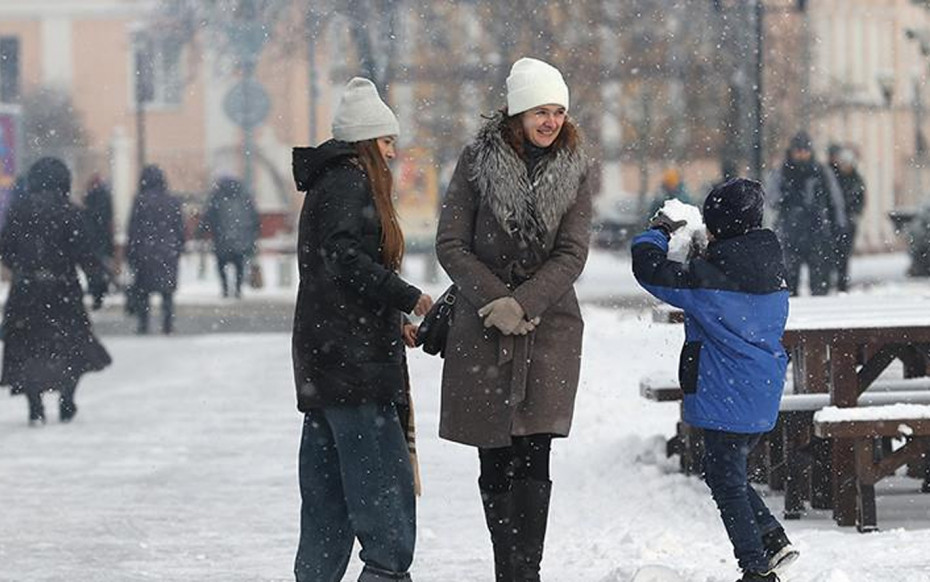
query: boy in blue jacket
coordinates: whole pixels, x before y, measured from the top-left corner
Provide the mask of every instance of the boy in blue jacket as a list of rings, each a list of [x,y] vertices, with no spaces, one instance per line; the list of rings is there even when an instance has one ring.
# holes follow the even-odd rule
[[[667,259],[668,243],[672,233],[686,223],[673,221],[660,212],[650,221],[650,229],[634,238],[632,246],[633,272],[639,283],[652,295],[684,311],[686,336],[679,363],[679,381],[683,394],[683,421],[705,430],[705,480],[711,490],[743,574],[739,582],[778,582],[777,572],[798,558],[782,527],[747,481],[747,459],[751,450],[776,423],[788,359],[781,343],[788,312],[788,298],[781,246],[773,231],[762,228],[764,193],[761,183],[736,177],[710,190],[702,209],[709,242],[705,256],[684,265]]]

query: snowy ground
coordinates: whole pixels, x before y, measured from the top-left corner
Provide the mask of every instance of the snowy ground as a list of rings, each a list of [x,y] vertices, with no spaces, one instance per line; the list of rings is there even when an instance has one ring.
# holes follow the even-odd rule
[[[72,424],[60,425],[50,397],[50,423],[40,429],[27,428],[22,398],[0,400],[0,581],[288,580],[297,532],[296,457],[301,419],[294,409],[287,334],[104,338],[116,361],[108,371],[86,377],[77,396],[81,412]],[[626,582],[638,567],[656,562],[674,567],[694,582],[732,582],[738,574],[707,488],[698,479],[682,477],[660,453],[662,437],[671,433],[677,414],[675,405],[646,402],[638,396],[637,381],[642,375],[674,364],[681,333],[679,326],[652,324],[649,312],[591,307],[585,309],[587,324],[582,382],[572,437],[555,443],[553,457],[554,498],[544,571],[546,581]],[[437,439],[439,360],[416,352],[410,360],[415,385],[424,494],[419,503],[419,541],[413,574],[416,581],[491,581],[490,551],[476,490],[477,464],[474,450]],[[797,582],[927,582],[930,578],[930,497],[917,494],[919,482],[900,478],[878,496],[879,533],[863,535],[837,527],[822,513],[786,525],[804,555],[788,580]],[[771,507],[781,510],[782,497],[770,497]]]

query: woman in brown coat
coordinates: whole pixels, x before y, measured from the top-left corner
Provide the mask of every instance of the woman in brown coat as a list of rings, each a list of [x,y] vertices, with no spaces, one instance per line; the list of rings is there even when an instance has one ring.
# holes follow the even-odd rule
[[[447,192],[439,224],[436,246],[439,260],[459,290],[446,349],[443,374],[440,437],[478,447],[481,467],[479,483],[494,550],[496,581],[538,581],[551,487],[548,468],[551,438],[569,435],[580,366],[583,323],[573,285],[583,269],[588,250],[591,205],[586,161],[577,131],[567,116],[568,90],[558,70],[542,61],[524,58],[515,63],[507,80],[507,109],[490,118],[461,156]]]

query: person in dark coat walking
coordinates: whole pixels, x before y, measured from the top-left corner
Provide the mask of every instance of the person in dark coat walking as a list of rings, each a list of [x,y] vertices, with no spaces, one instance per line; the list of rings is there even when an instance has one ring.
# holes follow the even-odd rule
[[[156,166],[147,166],[141,174],[139,192],[134,202],[129,225],[127,259],[134,278],[127,301],[132,301],[135,313],[139,320],[137,332],[141,334],[148,333],[150,312],[149,294],[160,293],[162,300],[162,332],[169,335],[173,330],[173,295],[177,288],[179,259],[184,245],[184,226],[180,200],[169,194],[164,173]]]
[[[99,176],[95,175],[90,181],[84,203],[84,214],[92,248],[100,259],[102,264],[111,270],[114,253],[112,196],[108,184]],[[101,308],[104,295],[108,292],[109,278],[88,275],[88,292],[92,297],[94,310]]]
[[[478,483],[493,548],[496,581],[539,581],[552,484],[549,472],[551,439],[569,436],[580,369],[583,323],[574,287],[586,261],[590,239],[591,201],[587,161],[577,129],[567,115],[570,94],[559,70],[542,61],[525,57],[514,64],[507,80],[507,109],[489,119],[461,155],[446,194],[438,226],[436,246],[439,262],[459,289],[446,346],[443,370],[440,437],[478,448],[480,471]]]
[[[856,167],[856,156],[852,150],[838,146],[831,146],[829,153],[829,163],[843,196],[845,212],[847,220],[846,228],[840,232],[836,242],[836,256],[837,290],[843,292],[848,291],[849,281],[848,268],[855,242],[858,224],[863,211],[866,199],[866,187],[863,179]]]
[[[227,297],[229,293],[229,284],[227,280],[226,267],[231,265],[235,271],[235,286],[233,291],[236,298],[240,298],[246,262],[254,254],[256,241],[259,235],[260,221],[251,196],[240,181],[232,178],[221,178],[214,186],[198,228],[200,234],[211,233],[221,284],[222,297]]]
[[[772,207],[777,211],[776,230],[784,247],[787,284],[792,295],[797,295],[801,265],[808,264],[810,291],[812,295],[826,295],[830,288],[830,278],[835,256],[835,237],[847,228],[847,222],[842,194],[832,172],[825,168],[814,159],[811,138],[804,132],[800,132],[792,138],[785,162],[770,174],[766,188]]]
[[[27,175],[27,193],[11,206],[0,240],[0,259],[12,272],[12,286],[4,313],[4,341],[1,385],[11,386],[13,394],[25,393],[29,404],[29,422],[33,425],[46,422],[41,395],[44,390],[57,390],[59,394],[59,420],[69,422],[77,412],[74,396],[79,379],[84,373],[102,370],[111,363],[110,355],[93,334],[90,321],[82,301],[83,294],[76,269],[80,267],[86,274],[105,276],[80,210],[70,202],[71,175],[64,163],[54,158],[42,158],[33,164]]]
[[[299,219],[297,252],[300,280],[293,327],[292,350],[298,409],[305,414],[299,457],[299,476],[301,496],[301,534],[294,567],[297,582],[338,581],[345,574],[354,540],[359,540],[364,567],[359,582],[408,581],[416,537],[414,476],[398,409],[407,405],[403,344],[413,345],[417,326],[404,325],[402,313],[426,314],[432,304],[431,298],[398,276],[404,249],[403,237],[392,201],[392,175],[387,163],[394,158],[394,142],[400,130],[395,115],[380,98],[372,81],[356,77],[347,84],[333,120],[333,139],[315,148],[294,148],[293,169],[298,191],[307,192]]]
[[[685,311],[685,339],[679,364],[679,381],[683,394],[682,419],[690,425],[704,429],[705,457],[705,476],[743,573],[742,582],[778,582],[778,572],[798,557],[783,529],[748,482],[747,459],[750,451],[776,423],[788,359],[781,342],[788,314],[788,298],[781,247],[775,233],[762,227],[764,200],[762,185],[754,181],[736,177],[711,191],[702,205],[709,241],[705,257],[692,259],[687,266],[667,258],[670,234],[686,223],[673,221],[661,213],[652,220],[652,228],[634,238],[632,248],[633,272],[638,282],[654,296]]]

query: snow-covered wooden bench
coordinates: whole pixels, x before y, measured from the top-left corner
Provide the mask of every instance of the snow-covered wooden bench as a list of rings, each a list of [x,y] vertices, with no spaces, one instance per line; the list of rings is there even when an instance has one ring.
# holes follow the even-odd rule
[[[785,490],[784,517],[788,519],[799,519],[803,513],[805,500],[809,500],[815,509],[832,509],[832,471],[827,443],[814,438],[813,419],[816,413],[830,405],[829,394],[786,394],[781,400],[779,422],[769,437],[766,464],[768,485],[774,490]],[[886,391],[876,390],[875,385],[858,397],[857,408],[867,408],[900,404],[911,404],[930,405],[930,389],[901,391]],[[906,385],[916,387],[922,384],[909,381]]]
[[[778,424],[754,452],[750,462],[750,475],[754,481],[767,484],[772,490],[785,492],[785,505],[784,516],[788,519],[800,519],[806,499],[817,509],[832,509],[830,469],[827,452],[819,450],[825,444],[812,438],[812,418],[814,413],[830,404],[830,394],[791,394],[792,384],[789,377],[780,405]],[[889,378],[876,380],[858,399],[858,406],[867,407],[903,403],[930,404],[930,377],[905,379]],[[679,455],[679,464],[683,474],[702,474],[703,441],[701,431],[680,420],[676,426],[676,434],[666,442],[666,456]],[[676,379],[667,373],[657,372],[641,378],[640,395],[645,399],[657,402],[680,402],[683,396]],[[930,487],[930,476],[925,480],[925,487]],[[806,478],[805,473],[810,468],[810,478]]]
[[[814,434],[820,438],[847,439],[853,442],[855,454],[856,502],[857,509],[856,522],[857,529],[862,532],[877,530],[874,485],[883,478],[892,474],[901,466],[918,459],[925,458],[930,448],[930,404],[898,404],[848,408],[825,407],[814,414],[813,423]],[[904,446],[876,460],[875,447],[876,439],[883,437],[898,437],[906,439]],[[927,492],[927,480],[922,489]]]

